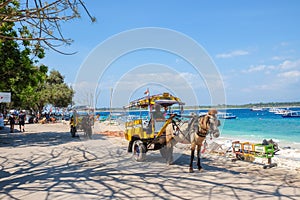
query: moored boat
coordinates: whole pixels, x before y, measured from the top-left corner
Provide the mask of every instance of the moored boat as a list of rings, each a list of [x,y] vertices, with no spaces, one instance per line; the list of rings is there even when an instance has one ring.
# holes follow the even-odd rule
[[[217,114],[218,116],[218,118],[223,119],[236,119],[237,117],[238,116],[231,114],[233,113],[221,113]]]
[[[265,108],[253,106],[250,110],[253,111],[263,111],[264,109]]]
[[[290,110],[284,109],[277,109],[276,113],[275,111],[274,114],[278,115],[282,115],[290,112]]]
[[[289,111],[281,115],[283,118],[289,118],[300,117],[300,111]]]

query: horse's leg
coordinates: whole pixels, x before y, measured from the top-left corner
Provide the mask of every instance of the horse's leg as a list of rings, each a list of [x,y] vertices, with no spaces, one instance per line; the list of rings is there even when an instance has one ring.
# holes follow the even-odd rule
[[[201,164],[200,159],[201,145],[197,145],[197,162],[198,170],[200,171],[202,168]]]
[[[191,174],[193,171],[193,162],[194,158],[195,146],[192,145],[191,152],[190,164],[189,171]]]

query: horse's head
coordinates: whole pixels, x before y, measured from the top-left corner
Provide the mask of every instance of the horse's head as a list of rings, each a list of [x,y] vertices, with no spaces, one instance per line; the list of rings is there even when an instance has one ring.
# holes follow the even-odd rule
[[[216,115],[208,115],[209,119],[209,128],[208,133],[214,137],[217,138],[220,136],[219,128],[218,128],[220,125],[220,121]]]
[[[199,120],[199,125],[200,129],[199,130],[199,135],[204,136],[208,135],[209,134],[214,137],[216,138],[219,137],[220,133],[218,127],[219,125],[220,127],[220,122],[217,117],[217,110],[213,109],[211,109],[205,116],[201,116]]]

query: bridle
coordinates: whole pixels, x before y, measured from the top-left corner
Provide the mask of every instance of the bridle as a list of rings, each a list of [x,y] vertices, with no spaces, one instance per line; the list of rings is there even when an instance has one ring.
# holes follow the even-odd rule
[[[184,123],[180,124],[181,122],[181,120],[177,118],[176,119],[178,120],[172,120],[172,124],[174,136],[179,134],[179,131],[187,140],[187,136],[189,132],[196,132],[196,133],[199,137],[203,137],[205,138],[209,133],[211,138],[213,137],[217,138],[219,135],[219,133],[216,134],[216,131],[212,131],[211,128],[212,120],[217,120],[216,117],[208,114],[200,116],[195,115],[194,117],[193,115],[190,121],[189,120],[188,125],[186,133],[185,133],[180,129],[181,127]],[[203,128],[203,124],[199,123],[202,121],[200,120],[204,120],[206,119],[205,125],[207,126]],[[214,122],[217,123],[219,122]]]

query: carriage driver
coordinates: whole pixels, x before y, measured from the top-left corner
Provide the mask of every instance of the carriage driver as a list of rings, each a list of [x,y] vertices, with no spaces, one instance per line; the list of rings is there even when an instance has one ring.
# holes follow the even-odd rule
[[[161,113],[161,105],[159,104],[155,104],[155,110],[152,114],[153,119],[158,120],[156,119],[161,120],[165,120],[165,116],[164,115],[162,111]]]

